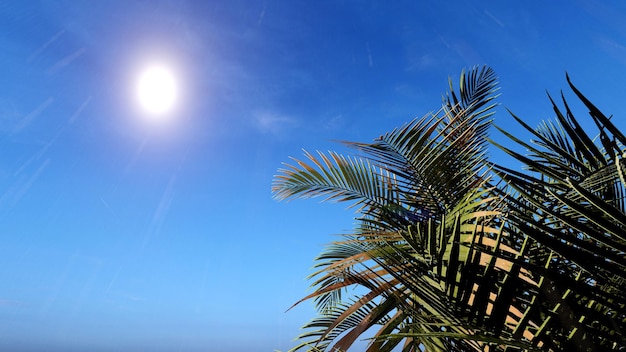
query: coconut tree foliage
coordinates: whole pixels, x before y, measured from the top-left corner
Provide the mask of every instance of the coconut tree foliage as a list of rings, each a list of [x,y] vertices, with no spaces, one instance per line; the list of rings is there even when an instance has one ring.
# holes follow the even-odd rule
[[[295,159],[276,175],[273,190],[277,200],[322,196],[331,201],[351,202],[359,214],[354,232],[331,244],[317,259],[316,272],[312,275],[314,292],[302,300],[314,299],[320,315],[307,324],[296,349],[344,351],[364,337],[371,337],[367,351],[412,351],[531,350],[535,349],[572,350],[617,349],[624,346],[624,281],[623,190],[624,173],[620,163],[624,136],[572,86],[575,92],[589,108],[600,130],[599,146],[583,132],[567,106],[564,114],[555,107],[558,120],[534,130],[517,119],[537,137],[536,147],[509,136],[532,152],[529,157],[503,147],[506,152],[529,165],[530,175],[488,163],[485,152],[497,90],[496,75],[487,66],[461,73],[458,92],[451,83],[440,110],[383,135],[372,143],[343,142],[358,151],[360,156],[346,156],[331,152],[305,153],[306,160]]]

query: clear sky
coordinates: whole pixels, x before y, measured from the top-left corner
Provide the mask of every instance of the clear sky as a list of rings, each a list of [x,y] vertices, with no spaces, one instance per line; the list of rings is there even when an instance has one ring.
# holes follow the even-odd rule
[[[336,234],[350,231],[354,214],[343,205],[321,204],[315,200],[279,203],[271,199],[271,180],[282,162],[307,150],[342,149],[332,140],[370,141],[392,128],[439,108],[449,75],[456,81],[462,68],[488,64],[499,74],[502,89],[495,123],[514,132],[520,132],[504,108],[509,108],[532,125],[553,116],[545,91],[557,96],[561,88],[572,98],[565,81],[566,70],[581,90],[623,127],[626,70],[626,4],[616,1],[150,1],[0,1],[0,351],[266,351],[290,349],[301,325],[314,315],[310,302],[284,313],[289,306],[307,293],[313,259]],[[142,70],[155,62],[170,68],[179,90],[173,109],[157,120],[137,102],[136,85]],[[572,99],[581,116],[586,112]]]

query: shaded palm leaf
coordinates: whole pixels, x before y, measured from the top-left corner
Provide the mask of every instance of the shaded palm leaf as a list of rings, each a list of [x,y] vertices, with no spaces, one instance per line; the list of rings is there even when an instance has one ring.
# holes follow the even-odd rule
[[[516,119],[538,139],[531,144],[524,143],[507,134],[531,153],[527,156],[501,146],[510,155],[523,162],[532,174],[523,174],[498,165],[494,168],[516,193],[514,198],[509,198],[511,230],[528,236],[539,245],[549,250],[542,254],[535,254],[526,260],[539,279],[539,289],[528,313],[540,325],[534,334],[533,341],[535,345],[556,350],[615,350],[626,346],[625,284],[626,280],[626,228],[624,166],[621,158],[626,140],[610,120],[574,87],[568,77],[570,87],[590,111],[590,115],[598,128],[597,138],[592,138],[581,127],[563,96],[564,113],[551,98],[557,121],[543,124],[534,130],[517,118]]]

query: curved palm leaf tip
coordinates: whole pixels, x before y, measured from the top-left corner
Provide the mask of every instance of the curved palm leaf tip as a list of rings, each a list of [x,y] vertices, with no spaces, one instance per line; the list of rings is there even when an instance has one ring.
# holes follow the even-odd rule
[[[464,223],[478,225],[479,219],[487,218],[485,211],[494,209],[493,199],[478,189],[489,189],[485,176],[485,146],[497,89],[496,75],[490,67],[475,68],[461,74],[459,93],[455,92],[450,80],[450,91],[444,98],[443,107],[436,113],[417,119],[384,135],[372,143],[343,142],[366,155],[361,157],[345,156],[333,152],[312,154],[305,151],[306,161],[295,159],[278,172],[272,188],[275,199],[282,200],[322,196],[331,201],[349,201],[359,214],[354,233],[345,236],[345,240],[333,243],[319,256],[313,284],[314,292],[304,299],[315,299],[320,315],[305,326],[308,331],[298,338],[303,342],[294,349],[326,350],[333,343],[332,350],[346,350],[369,330],[377,339],[370,344],[369,351],[387,351],[402,343],[404,351],[480,349],[483,343],[461,323],[458,312],[441,298],[446,295],[456,296],[462,292],[454,277],[462,266],[457,258],[468,255],[467,248],[460,252],[461,232],[467,234],[458,214],[465,213]],[[364,294],[346,300],[341,294],[350,286],[361,287]],[[456,268],[446,270],[448,285],[444,285],[444,256],[447,263],[454,261]],[[491,233],[491,228],[471,232]]]
[[[528,306],[528,314],[540,324],[535,334],[533,343],[553,350],[594,351],[623,350],[626,346],[626,171],[625,152],[626,138],[616,126],[573,85],[567,76],[571,89],[586,108],[598,130],[589,134],[581,126],[562,93],[562,109],[549,97],[557,119],[552,122],[544,122],[535,130],[513,115],[521,125],[533,134],[536,140],[526,143],[499,128],[505,134],[528,151],[530,155],[523,155],[510,148],[498,146],[503,150],[524,164],[533,174],[525,174],[495,165],[495,170],[515,192],[515,198],[510,199],[511,211],[509,219],[515,230],[532,239],[537,244],[533,255],[528,257],[529,265],[542,270],[534,270],[541,279],[537,302]]]

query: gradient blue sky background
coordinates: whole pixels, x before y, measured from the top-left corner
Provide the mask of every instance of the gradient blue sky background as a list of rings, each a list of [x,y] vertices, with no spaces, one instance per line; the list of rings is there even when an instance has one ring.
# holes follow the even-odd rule
[[[553,115],[544,90],[557,96],[560,89],[566,90],[565,71],[590,99],[623,126],[626,67],[626,4],[614,1],[89,1],[0,1],[0,344],[0,350],[25,351],[286,351],[314,312],[308,302],[285,314],[285,310],[307,292],[313,259],[334,236],[351,230],[353,214],[342,205],[321,204],[317,201],[273,202],[270,189],[274,173],[289,156],[302,156],[301,148],[312,150],[340,149],[332,139],[367,141],[439,107],[450,75],[457,81],[461,68],[489,64],[499,74],[502,89],[496,123],[515,132],[519,130],[503,107],[509,108],[532,125]],[[138,107],[133,90],[140,69],[153,60],[170,64],[180,81],[182,99],[169,124],[152,124]],[[577,102],[572,105],[581,115],[585,112]]]

